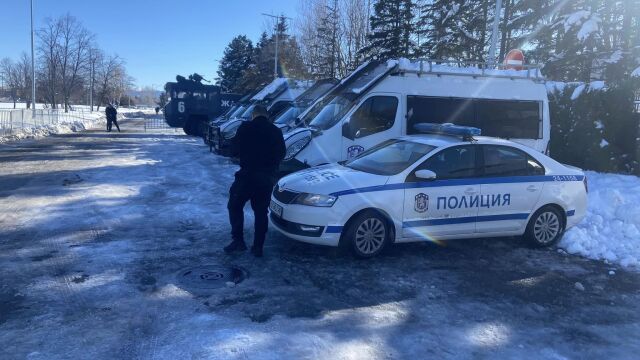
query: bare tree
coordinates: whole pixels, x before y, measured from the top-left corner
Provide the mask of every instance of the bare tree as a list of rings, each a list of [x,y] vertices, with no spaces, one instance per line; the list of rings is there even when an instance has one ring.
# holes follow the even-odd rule
[[[9,58],[3,58],[0,62],[0,75],[5,85],[8,90],[9,95],[13,103],[13,108],[16,108],[16,104],[19,98],[19,93],[20,85],[18,73],[16,64]]]
[[[91,43],[93,39],[93,35],[74,17],[68,13],[57,20],[61,29],[59,43],[59,57],[61,84],[61,90],[63,97],[65,111],[69,111],[69,101],[73,92],[79,89],[83,80],[81,76],[82,72],[87,68],[90,58]]]
[[[60,58],[59,54],[60,50],[59,45],[62,29],[59,21],[55,21],[48,17],[44,22],[44,26],[37,31],[38,41],[39,74],[38,78],[40,83],[39,86],[43,99],[55,109],[57,106],[58,96],[58,87],[60,80]]]
[[[127,75],[123,60],[116,55],[112,55],[98,60],[96,64],[96,71],[95,69],[98,103],[98,111],[100,104],[114,103],[118,103],[120,98],[124,92],[132,86],[133,79]]]
[[[22,52],[20,57],[18,61],[15,65],[16,69],[16,74],[18,78],[19,91],[19,95],[22,101],[24,101],[27,109],[31,108],[32,93],[31,92],[33,78],[32,77],[32,65],[31,58],[26,52]]]
[[[330,74],[339,77],[345,76],[359,65],[362,60],[359,56],[358,51],[367,45],[367,34],[369,30],[369,19],[371,12],[372,0],[316,0],[306,1],[302,0],[299,4],[298,15],[296,23],[297,34],[301,45],[304,60],[311,73],[319,76]],[[333,70],[321,69],[331,62]]]

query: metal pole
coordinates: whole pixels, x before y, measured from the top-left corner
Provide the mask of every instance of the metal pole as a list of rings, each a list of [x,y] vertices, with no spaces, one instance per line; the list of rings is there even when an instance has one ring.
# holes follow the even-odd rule
[[[93,101],[94,81],[94,66],[93,53],[90,58],[91,63],[90,70],[90,110],[92,113],[93,109]]]
[[[276,38],[275,49],[274,68],[274,78],[275,80],[278,76],[278,53],[279,33],[279,27],[278,29],[279,21],[276,25]]]
[[[292,19],[283,15],[279,16],[272,15],[270,14],[262,13],[262,15],[273,18],[275,18],[277,22],[275,32],[276,30],[276,37],[274,64],[274,78],[278,77],[278,56],[279,34],[279,27],[278,29],[279,22],[278,22],[281,18],[282,20],[287,19]]]
[[[36,116],[36,93],[35,88],[36,90],[35,83],[36,82],[35,75],[35,68],[34,45],[34,34],[33,23],[34,25],[33,18],[33,0],[30,1],[31,29],[31,45],[32,79],[32,117],[35,118]]]
[[[496,6],[493,25],[491,42],[488,57],[488,61],[487,61],[489,65],[493,65],[495,62],[495,55],[497,43],[500,17],[502,6],[502,0],[496,0]]]

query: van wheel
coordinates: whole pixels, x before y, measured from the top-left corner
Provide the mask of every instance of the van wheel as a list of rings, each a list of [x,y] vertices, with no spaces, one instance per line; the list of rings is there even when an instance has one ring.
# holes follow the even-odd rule
[[[564,223],[562,215],[558,209],[552,206],[545,206],[537,211],[531,218],[527,226],[525,234],[525,238],[530,245],[534,247],[548,247],[554,245],[562,238],[564,231]]]
[[[389,240],[391,232],[387,219],[379,213],[372,211],[367,211],[360,214],[349,222],[351,223],[343,234],[344,239],[347,243],[354,255],[359,258],[370,258],[375,256],[382,252]]]

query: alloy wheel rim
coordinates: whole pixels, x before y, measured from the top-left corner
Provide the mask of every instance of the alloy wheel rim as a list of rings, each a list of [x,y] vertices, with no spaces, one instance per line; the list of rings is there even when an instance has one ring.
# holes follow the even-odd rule
[[[560,231],[560,222],[558,217],[555,213],[551,212],[544,212],[538,216],[534,224],[534,235],[536,240],[540,243],[545,244],[550,242],[554,240],[557,235]]]
[[[376,218],[369,218],[362,222],[356,231],[355,240],[355,244],[358,250],[364,254],[372,254],[378,251],[383,246],[386,235],[386,228],[382,221]]]

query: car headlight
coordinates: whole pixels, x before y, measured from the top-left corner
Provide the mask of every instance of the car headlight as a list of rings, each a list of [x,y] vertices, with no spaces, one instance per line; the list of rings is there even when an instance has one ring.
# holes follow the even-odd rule
[[[284,160],[289,160],[299,153],[304,147],[306,147],[311,140],[311,136],[307,136],[303,138],[296,141],[289,146],[286,150]]]
[[[228,140],[234,138],[237,132],[237,131],[242,123],[243,122],[239,122],[236,124],[234,124],[224,130],[222,134],[224,138]]]
[[[337,199],[337,196],[316,194],[301,193],[294,199],[293,204],[297,204],[310,206],[323,207],[330,207],[334,204]]]

